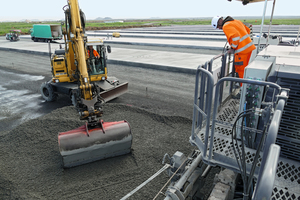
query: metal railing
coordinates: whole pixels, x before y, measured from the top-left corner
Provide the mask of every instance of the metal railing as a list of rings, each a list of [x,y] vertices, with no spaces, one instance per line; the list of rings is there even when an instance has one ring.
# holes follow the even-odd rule
[[[199,110],[204,110],[205,116],[208,112],[207,107],[208,100],[209,98],[207,94],[208,94],[208,90],[212,90],[209,86],[208,81],[214,81],[210,84],[213,85],[215,81],[213,75],[212,77],[213,70],[212,65],[213,67],[213,62],[218,59],[221,58],[222,63],[220,69],[220,73],[216,76],[218,76],[218,80],[226,76],[230,76],[235,77],[236,72],[235,74],[234,62],[230,62],[232,61],[230,59],[232,54],[227,51],[228,52],[222,53],[214,57],[203,65],[200,65],[196,73],[196,77],[195,92],[194,97],[195,97],[194,101],[198,106]],[[199,114],[198,119],[198,123],[201,129],[201,127],[203,119],[203,116]],[[219,102],[220,104],[223,100],[223,90],[220,90]],[[230,83],[229,93],[232,93],[234,84],[235,83],[231,82]],[[199,68],[201,68],[207,70],[207,73],[201,73],[201,76]],[[199,88],[199,81],[201,86]]]
[[[267,195],[271,196],[276,173],[277,164],[280,148],[275,142],[277,135],[283,109],[288,95],[288,91],[283,89],[278,85],[274,83],[245,79],[241,79],[233,77],[223,77],[215,85],[213,75],[210,67],[212,60],[203,66],[199,66],[197,70],[196,77],[194,103],[193,116],[192,131],[190,139],[190,143],[198,147],[202,154],[202,160],[207,164],[213,166],[220,166],[240,173],[244,172],[246,176],[251,176],[257,178],[257,187],[254,193],[257,197],[261,197]],[[220,112],[220,106],[226,106],[222,101],[224,86],[224,82],[230,82],[231,86],[229,89],[229,97],[232,96],[232,84],[237,83],[250,84],[265,87],[274,92],[273,98],[278,93],[277,98],[272,99],[274,102],[268,104],[275,112],[270,115],[270,123],[268,122],[264,133],[260,130],[255,130],[263,135],[262,140],[261,150],[249,148],[243,143],[243,138],[239,138],[239,140],[236,144],[237,148],[241,148],[245,151],[243,157],[233,156],[235,145],[231,140],[235,124],[218,119]],[[238,163],[245,159],[245,155],[250,157],[245,164],[244,168],[242,169]],[[225,129],[229,134],[223,135],[216,131],[218,128]],[[237,125],[238,128],[250,129],[245,126],[241,125]],[[266,180],[270,183],[266,186],[262,186]],[[253,160],[257,160],[256,161],[253,168]],[[264,169],[272,169],[271,172]],[[222,71],[221,75],[226,75]],[[275,159],[270,159],[273,155]],[[235,119],[238,119],[236,114]]]

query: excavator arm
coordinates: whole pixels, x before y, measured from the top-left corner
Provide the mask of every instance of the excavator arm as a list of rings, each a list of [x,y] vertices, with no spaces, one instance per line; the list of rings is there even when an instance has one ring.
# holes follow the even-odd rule
[[[79,100],[79,106],[77,107],[80,115],[80,119],[84,120],[88,120],[89,125],[96,125],[99,121],[97,118],[102,116],[102,110],[103,98],[100,97],[100,93],[95,84],[91,82],[91,78],[88,72],[87,61],[88,58],[86,48],[87,38],[85,35],[85,17],[83,12],[79,9],[78,0],[68,0],[68,5],[63,8],[65,8],[66,24],[65,34],[66,40],[66,46],[65,50],[66,54],[67,62],[70,68],[75,72],[74,79],[78,80],[78,91],[76,96]]]
[[[75,56],[74,61],[77,65],[78,72],[80,84],[79,89],[82,101],[86,108],[86,110],[81,113],[82,119],[90,115],[93,115],[99,112],[99,110],[94,110],[94,105],[97,101],[97,97],[93,97],[93,93],[92,90],[94,89],[92,83],[91,85],[90,79],[87,68],[87,57],[84,38],[84,33],[83,22],[81,21],[81,17],[78,2],[77,0],[69,0],[68,2],[69,6],[69,10],[71,22],[69,25],[69,29],[70,33],[67,35],[71,38],[68,39],[72,42],[72,46]]]
[[[69,30],[71,34],[67,34],[71,36],[69,38],[72,42],[73,48],[77,62],[77,66],[80,76],[80,90],[81,88],[83,94],[83,98],[87,100],[91,100],[92,98],[91,86],[87,70],[87,65],[86,63],[87,57],[85,52],[84,41],[83,39],[84,35],[80,14],[78,3],[76,0],[69,0],[68,2],[70,10],[71,20],[71,22]]]

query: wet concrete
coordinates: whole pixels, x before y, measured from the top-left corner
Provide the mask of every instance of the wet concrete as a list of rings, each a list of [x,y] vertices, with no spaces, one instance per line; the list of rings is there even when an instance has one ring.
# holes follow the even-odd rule
[[[54,109],[68,105],[70,105],[70,101],[63,96],[59,97],[62,102],[55,102],[51,105],[42,98],[39,90],[41,83],[49,79],[44,76],[25,73],[21,70],[23,68],[24,71],[26,71],[26,64],[18,67],[20,70],[11,69],[10,67],[1,67],[6,62],[2,59],[2,64],[0,64],[0,129],[0,134],[4,134],[8,131],[13,129],[19,125],[31,119],[37,118],[47,113],[52,111]],[[20,55],[15,56],[15,61],[18,62],[18,58],[20,58]]]
[[[7,91],[7,99],[3,99],[4,105],[14,106],[15,112],[8,110],[6,116],[4,108],[0,124],[4,127],[0,131],[0,159],[5,161],[0,164],[0,199],[119,199],[136,187],[162,167],[161,163],[163,155],[168,152],[171,156],[177,150],[190,153],[192,146],[187,142],[190,134],[194,83],[194,75],[117,65],[108,65],[109,74],[113,74],[121,80],[129,82],[129,92],[105,105],[103,120],[108,121],[127,120],[131,125],[133,137],[132,153],[128,155],[88,164],[67,170],[63,170],[57,142],[57,134],[81,126],[83,122],[79,120],[78,114],[71,105],[69,97],[61,94],[56,102],[44,102],[39,93],[40,84],[50,78],[45,71],[50,68],[47,56],[36,56],[30,59],[30,54],[20,53],[16,55],[12,52],[1,51],[2,59],[0,78],[1,82],[1,91],[4,96]],[[168,179],[167,174],[163,174],[149,185],[132,197],[132,199],[148,199],[155,196]],[[20,63],[17,68],[12,68],[10,64],[12,53],[14,58],[13,62]],[[38,71],[44,76],[35,75]],[[16,93],[13,101],[9,100]],[[25,74],[26,69],[30,72]]]
[[[29,82],[42,80],[45,78],[42,76],[35,76],[27,74],[18,74],[1,70],[0,71],[0,100],[1,104],[0,109],[0,128],[4,131],[9,130],[17,125],[22,123],[30,119],[36,118],[44,114],[36,112],[41,108],[40,101],[40,95],[31,91],[26,88],[26,84]],[[14,123],[9,126],[8,125],[4,122],[10,121]]]
[[[166,116],[155,114],[139,108],[122,104],[107,104],[105,107],[105,116],[102,120],[109,121],[117,121],[125,119],[130,123],[132,131],[133,139],[132,152],[126,155],[100,161],[68,169],[63,169],[57,143],[57,132],[66,131],[81,126],[83,122],[78,119],[76,111],[73,107],[66,107],[56,110],[51,113],[39,118],[27,121],[5,135],[0,137],[0,159],[4,161],[0,163],[0,168],[1,172],[0,179],[1,186],[0,191],[0,199],[119,199],[125,195],[136,187],[162,167],[161,161],[164,154],[168,153],[172,155],[178,149],[188,155],[193,148],[188,142],[188,138],[190,134],[191,120],[180,116]],[[129,199],[150,199],[154,197],[168,179],[167,173],[163,173],[144,188],[134,195]],[[159,199],[164,199],[161,195]]]

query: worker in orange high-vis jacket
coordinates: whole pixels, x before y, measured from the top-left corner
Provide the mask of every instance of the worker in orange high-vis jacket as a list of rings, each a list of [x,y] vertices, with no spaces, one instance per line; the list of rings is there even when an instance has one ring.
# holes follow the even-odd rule
[[[95,50],[94,51],[93,46],[88,46],[88,52],[89,58],[91,58],[95,57],[96,58],[100,58],[100,57],[99,53]],[[90,52],[94,52],[92,54],[92,56]]]
[[[249,33],[250,33],[250,29],[240,21],[236,20],[229,16],[224,19],[219,16],[217,16],[213,18],[211,22],[214,29],[222,29],[225,34],[227,38],[227,40],[231,47],[234,51],[234,60],[235,70],[238,74],[240,79],[244,77],[244,70],[245,68],[248,64],[251,57],[256,55],[256,48],[251,39]]]
[[[96,73],[97,72],[96,65],[96,59],[99,59],[100,57],[99,53],[95,50],[94,51],[93,46],[88,46],[88,57],[89,55],[88,63],[93,73]]]

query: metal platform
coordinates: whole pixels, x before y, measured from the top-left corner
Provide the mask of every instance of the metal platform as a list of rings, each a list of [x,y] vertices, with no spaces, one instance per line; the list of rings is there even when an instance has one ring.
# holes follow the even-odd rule
[[[268,195],[267,200],[271,196],[271,200],[284,199],[295,199],[300,200],[300,162],[279,155],[280,151],[279,145],[275,144],[278,133],[279,125],[288,94],[288,91],[283,89],[277,84],[268,82],[230,77],[226,77],[219,80],[216,84],[212,73],[205,69],[207,66],[199,66],[196,77],[192,133],[190,138],[190,142],[199,148],[203,155],[202,160],[207,164],[213,166],[218,166],[232,170],[241,174],[240,164],[242,160],[246,161],[244,170],[249,177],[251,173],[257,186],[254,192],[254,197],[262,197]],[[240,113],[240,99],[235,95],[229,95],[225,101],[222,100],[225,86],[231,85],[231,87],[226,87],[230,90],[228,94],[235,94],[232,86],[239,82],[255,85],[261,87],[273,88],[273,102],[264,102],[265,105],[269,105],[271,116],[269,117],[270,121],[265,123],[267,128],[265,133],[260,129],[255,129],[244,126],[244,130],[248,130],[264,137],[261,150],[257,151],[255,147],[250,148],[246,146],[244,140],[236,136],[234,140],[232,136],[233,127],[241,128],[243,125],[234,124]],[[244,149],[244,155],[236,153],[237,148]],[[257,165],[252,168],[253,162]]]
[[[283,157],[279,157],[277,168],[276,176],[274,184],[272,196],[271,200],[284,200],[282,199],[291,200],[300,200],[300,163],[290,159]],[[232,146],[231,135],[231,126],[225,126],[221,124],[217,124],[215,127],[214,144],[213,146],[214,158],[218,157],[223,156],[232,161],[232,162],[236,162]],[[223,122],[228,123],[233,123],[237,116],[239,108],[239,100],[231,99],[226,103],[217,115],[217,119]],[[255,156],[256,151],[252,149],[246,148],[246,160],[247,164],[251,165]],[[205,130],[207,129],[202,129],[198,134],[203,143],[205,140]],[[258,166],[260,166],[261,162],[261,157],[260,155]],[[239,143],[240,148],[242,143]],[[256,176],[258,175],[256,170]],[[236,169],[233,171],[237,171]]]

